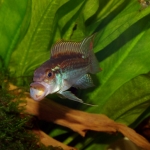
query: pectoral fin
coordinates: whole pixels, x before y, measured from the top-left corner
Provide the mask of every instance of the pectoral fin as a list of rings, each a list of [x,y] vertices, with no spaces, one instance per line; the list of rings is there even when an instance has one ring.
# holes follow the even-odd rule
[[[76,101],[83,104],[91,106],[97,106],[99,105],[94,105],[86,103],[85,103],[80,99],[74,95],[74,94],[69,91],[64,91],[62,92],[58,92],[59,94],[65,98],[75,101]]]
[[[62,91],[64,92],[59,92],[59,94],[60,94],[64,97],[68,99],[82,103],[83,103],[83,101],[77,97],[72,93],[69,91]]]
[[[89,74],[86,74],[80,78],[80,79],[72,86],[76,88],[85,89],[91,87],[95,86],[94,85],[92,80]]]

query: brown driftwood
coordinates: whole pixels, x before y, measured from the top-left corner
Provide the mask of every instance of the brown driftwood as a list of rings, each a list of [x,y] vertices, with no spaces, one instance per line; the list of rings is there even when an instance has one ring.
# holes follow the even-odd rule
[[[33,115],[37,116],[40,119],[48,121],[51,121],[55,123],[69,128],[83,136],[85,136],[85,134],[88,130],[92,130],[94,131],[111,133],[120,132],[125,136],[127,137],[138,146],[146,150],[150,150],[150,143],[143,137],[137,133],[132,129],[120,123],[118,123],[112,120],[106,116],[102,114],[93,114],[80,111],[69,108],[58,104],[50,100],[46,100],[46,99],[40,102],[35,101],[30,98],[29,93],[26,93],[26,97],[25,98],[27,102],[26,107],[26,112]],[[14,89],[15,87],[10,85],[10,89]]]
[[[52,146],[56,147],[60,147],[64,149],[65,150],[76,150],[76,148],[70,147],[58,141],[47,135],[47,134],[40,130],[33,130],[33,131],[37,136],[38,134],[39,139],[40,137],[40,142],[44,144],[46,146],[52,145]]]

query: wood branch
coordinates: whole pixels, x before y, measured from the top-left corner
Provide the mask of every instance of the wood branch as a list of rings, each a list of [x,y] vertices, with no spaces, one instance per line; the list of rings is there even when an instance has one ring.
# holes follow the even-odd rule
[[[77,150],[77,149],[66,145],[58,141],[47,135],[47,134],[40,130],[33,130],[33,131],[37,136],[38,134],[39,139],[40,137],[40,142],[44,144],[45,146],[49,146],[50,145],[56,147],[60,147],[64,149],[65,150]]]
[[[93,114],[80,111],[69,108],[58,104],[50,100],[46,100],[46,99],[40,102],[35,101],[30,98],[29,93],[26,93],[26,98],[25,98],[27,102],[26,108],[26,112],[28,113],[36,116],[40,119],[53,122],[55,123],[69,128],[83,136],[85,136],[86,132],[89,130],[97,131],[102,132],[110,132],[108,133],[116,132],[120,132],[125,136],[127,137],[138,146],[146,150],[150,150],[150,143],[143,137],[130,128],[125,125],[115,122],[106,116],[102,114]]]
[[[60,147],[64,150],[77,150],[76,148],[68,146],[54,139],[39,129],[33,129],[32,131],[37,135],[40,140],[40,142],[46,146]],[[24,97],[20,98],[20,93],[22,93],[22,90],[15,86],[11,84],[10,83],[9,88],[10,92],[13,94],[18,95],[20,100],[26,100],[27,103],[26,104],[24,103],[20,103],[20,106],[24,106],[26,108],[26,112],[31,115],[36,115],[33,113],[37,111],[35,109],[39,110],[38,109],[38,103],[37,103],[31,99],[29,99],[29,101],[27,99],[29,98],[25,97],[22,95]],[[31,108],[30,106],[31,104]],[[33,109],[32,107],[33,105]]]

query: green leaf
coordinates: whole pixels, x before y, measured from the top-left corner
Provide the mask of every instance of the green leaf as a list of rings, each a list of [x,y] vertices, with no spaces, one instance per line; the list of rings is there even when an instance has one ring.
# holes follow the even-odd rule
[[[0,56],[3,61],[4,59],[4,63],[5,67],[7,67],[9,63],[11,55],[20,37],[21,32],[21,28],[24,30],[28,27],[29,21],[25,23],[23,29],[22,27],[22,23],[24,19],[24,16],[28,14],[29,12],[29,8],[27,13],[27,7],[31,4],[30,0],[22,1],[16,0],[12,1],[8,0],[3,0],[1,1],[0,2]],[[30,17],[27,19],[30,20]],[[22,37],[23,39],[23,34]]]
[[[10,68],[13,75],[14,76],[18,77],[19,76],[32,74],[36,67],[43,63],[45,60],[49,59],[50,55],[50,47],[53,42],[55,38],[60,39],[65,35],[66,39],[71,35],[73,26],[74,26],[74,23],[84,4],[84,1],[79,0],[75,2],[71,1],[63,1],[55,0],[50,0],[52,1],[46,0],[38,2],[34,0],[33,0],[32,7],[32,14],[31,23],[28,31],[26,35],[15,51],[13,52],[10,63]],[[61,30],[62,29],[61,33],[59,30]]]
[[[35,67],[39,65],[47,59],[49,58],[49,54],[48,47],[52,32],[53,28],[53,22],[55,14],[59,5],[59,1],[58,0],[52,1],[54,0],[49,0],[37,1],[33,0],[32,5],[32,13],[31,22],[28,31],[26,35],[15,51],[13,53],[11,58],[10,67],[12,73],[16,72],[15,73],[14,76],[30,75],[28,74],[35,69]]]
[[[119,122],[129,125],[141,115],[150,105],[150,90],[149,92],[150,86],[150,79],[149,74],[145,75],[142,75],[135,78],[126,83],[114,93],[111,97],[107,102],[107,104],[104,108],[103,106],[102,113],[104,113],[108,115],[108,116]]]
[[[136,22],[132,24],[129,27],[129,21],[124,23],[126,25],[122,26],[123,23],[122,20],[125,17],[121,14],[123,14],[123,10],[118,16],[120,19],[115,20],[111,22],[111,26],[109,25],[110,27],[115,26],[116,22],[117,22],[118,29],[113,32],[113,36],[111,33],[110,35],[107,39],[107,43],[106,45],[106,40],[100,40],[103,39],[103,35],[109,34],[110,29],[104,30],[102,35],[101,31],[97,37],[102,37],[98,39],[97,40],[97,44],[95,48],[97,57],[100,62],[100,66],[102,67],[102,72],[96,75],[99,81],[99,84],[97,84],[94,90],[94,91],[87,93],[87,90],[83,93],[82,91],[83,99],[89,99],[87,101],[91,103],[91,102],[99,105],[99,107],[95,108],[94,107],[88,108],[88,111],[93,112],[97,112],[101,113],[102,108],[108,105],[107,104],[107,103],[113,94],[128,81],[141,74],[148,73],[150,70],[150,65],[149,67],[150,59],[149,61],[150,54],[148,49],[149,45],[149,42],[146,42],[149,36],[150,32],[149,28],[150,28],[149,22],[148,24],[147,21],[150,16],[149,14],[150,10],[147,9],[144,13],[143,11],[142,17],[142,19],[140,14],[136,18]],[[129,12],[134,8],[130,7],[128,8],[131,8],[127,11]],[[121,27],[126,29],[124,30],[119,30]],[[126,16],[126,11],[124,13]]]
[[[57,15],[58,21],[57,19],[58,23],[57,29],[59,30],[59,31],[61,35],[61,38],[65,38],[65,40],[70,40],[73,30],[74,26],[75,26],[75,22],[79,15],[82,11],[86,1],[84,0],[77,0],[75,1],[69,1],[63,5],[59,8],[56,15]]]

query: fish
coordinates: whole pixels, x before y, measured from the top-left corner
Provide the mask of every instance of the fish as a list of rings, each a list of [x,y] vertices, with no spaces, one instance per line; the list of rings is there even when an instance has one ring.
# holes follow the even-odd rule
[[[82,99],[79,98],[70,91],[68,90],[72,87],[79,89],[84,89],[95,86],[94,85],[92,79],[90,75],[91,74],[95,74],[99,72],[101,70],[99,66],[99,63],[93,51],[93,43],[95,35],[95,34],[85,38],[80,42],[66,41],[60,41],[53,45],[51,49],[51,55],[50,59],[45,62],[38,68],[34,71],[33,81],[34,82],[30,84],[30,97],[36,101],[40,101],[50,94],[56,93],[62,97],[68,99],[82,103],[84,103]]]

